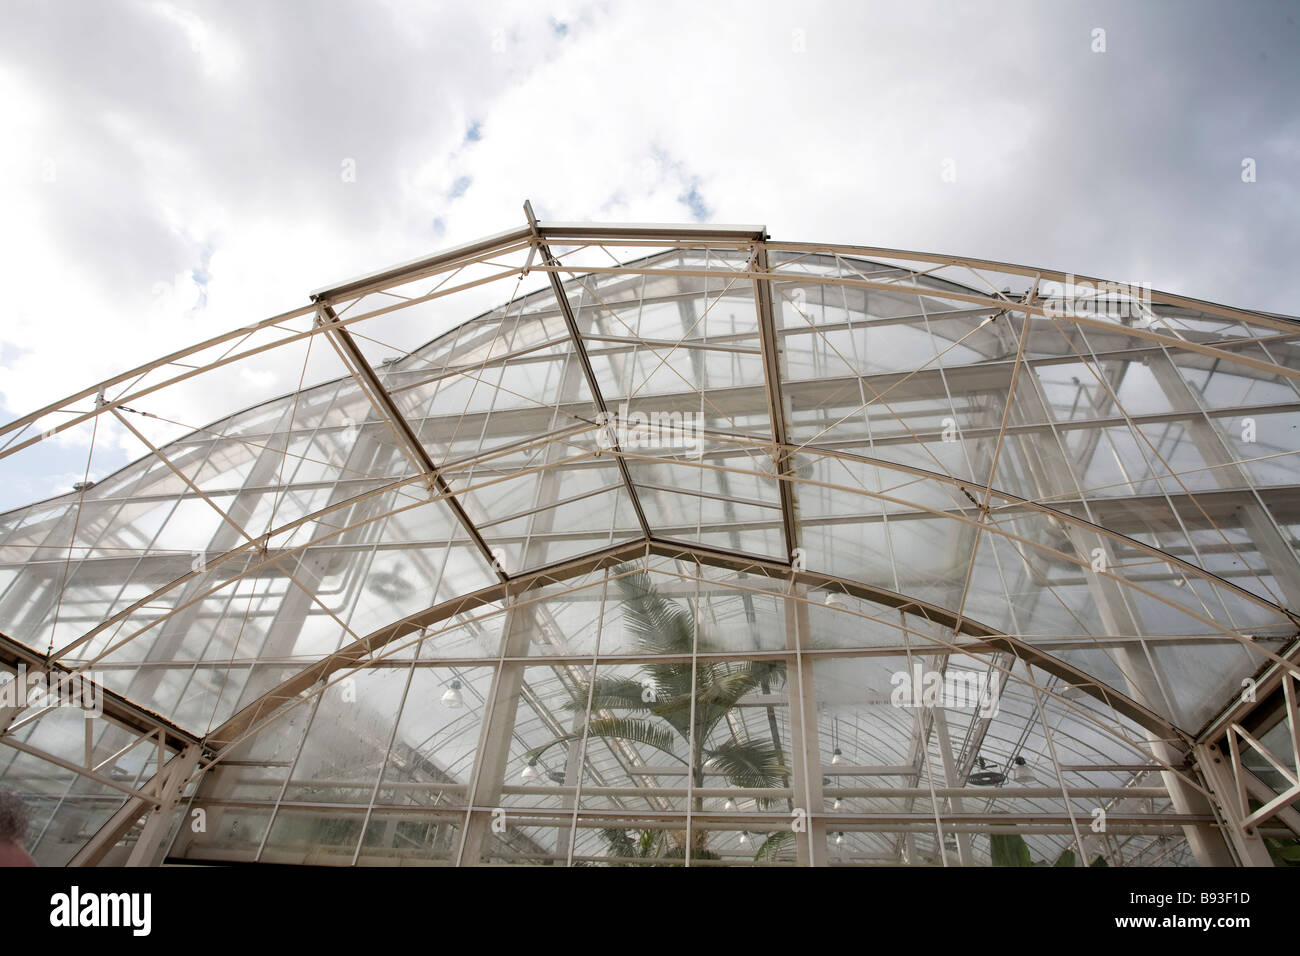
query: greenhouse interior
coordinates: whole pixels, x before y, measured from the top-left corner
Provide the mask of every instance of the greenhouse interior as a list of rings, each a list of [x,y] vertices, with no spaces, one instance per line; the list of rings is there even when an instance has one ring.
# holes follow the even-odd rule
[[[1300,671],[1300,320],[1052,270],[894,249],[775,240],[760,226],[539,223],[528,206],[517,229],[310,293],[301,306],[147,362],[0,427],[3,467],[37,469],[47,442],[81,449],[87,477],[59,495],[0,515],[0,784],[29,810],[24,846],[41,867],[265,863],[331,866],[1300,866],[1297,681]],[[96,443],[130,448],[124,465],[99,470]]]

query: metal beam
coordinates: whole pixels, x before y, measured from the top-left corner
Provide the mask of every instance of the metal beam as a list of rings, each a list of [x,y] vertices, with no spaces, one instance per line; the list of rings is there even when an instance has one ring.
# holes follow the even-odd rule
[[[339,325],[339,319],[329,302],[318,300],[321,322],[326,328],[327,334],[347,368],[382,420],[387,424],[399,446],[419,473],[429,476],[432,491],[444,499],[481,554],[500,580],[507,580],[507,576],[479,531],[455,496],[452,490],[385,388],[348,331]]]
[[[1196,738],[1197,743],[1215,742],[1224,735],[1228,726],[1242,723],[1248,714],[1253,711],[1282,685],[1283,679],[1293,673],[1284,666],[1283,661],[1295,665],[1300,665],[1300,637],[1296,637],[1278,656],[1282,660],[1266,662],[1252,678],[1254,685],[1252,695],[1234,694],[1230,702],[1197,733]]]
[[[550,583],[581,575],[642,556],[647,552],[645,542],[637,541],[579,557],[526,574],[445,602],[387,626],[306,667],[245,707],[204,738],[206,743],[217,752],[228,747],[260,719],[273,713],[284,704],[309,691],[314,684],[328,680],[331,675],[342,668],[359,666],[378,650],[399,639],[459,614],[498,602],[511,595],[524,593]]]
[[[1089,283],[1095,286],[1106,284],[1111,281],[1080,274],[1071,274],[999,261],[867,246],[840,244],[827,245],[801,242],[771,243],[771,248],[794,253],[835,253],[872,259],[898,259],[906,261],[937,262],[944,265],[1011,274],[1033,279],[1063,282]],[[1270,313],[1255,312],[1151,289],[1151,298],[1154,303],[1169,305],[1240,321],[1259,324],[1286,332],[1300,331],[1300,318]]]
[[[756,308],[768,412],[775,446],[772,451],[773,467],[782,480],[778,481],[781,505],[783,538],[787,558],[794,563],[798,544],[798,538],[792,485],[788,479],[792,476],[791,460],[793,456],[788,445],[780,366],[780,357],[772,301],[770,280],[754,277],[753,290]],[[763,242],[754,243],[750,269],[762,275],[769,271],[766,249]]]
[[[443,253],[319,290],[316,297],[353,296],[425,275],[456,269],[494,253],[521,248],[520,241],[532,236],[598,243],[617,240],[682,247],[715,242],[744,247],[766,234],[762,227],[628,226],[550,224],[534,230],[511,230]],[[114,387],[143,377],[149,372],[224,343],[232,342],[315,311],[313,304],[223,334],[155,360],[83,390],[0,427],[0,437],[27,427],[40,419]],[[806,254],[880,257],[983,269],[1046,279],[1065,279],[1063,273],[985,260],[843,244],[768,243],[768,249]],[[1197,352],[1284,376],[1300,377],[1300,371],[1231,354],[1232,340],[1226,338],[1213,349],[1186,338],[1182,341],[1141,329],[1083,317],[1066,317],[1061,320],[1156,341],[1176,349]],[[1300,319],[1233,308],[1153,290],[1152,302],[1253,324],[1294,335],[1300,327]],[[808,274],[775,274],[807,283],[854,285],[978,302],[1001,307],[1006,303],[986,295],[966,296],[957,283],[945,282],[945,288],[913,289],[867,280],[847,280]],[[89,411],[76,413],[54,427],[57,432],[85,421],[101,412],[199,373],[191,369],[168,380],[157,382],[131,395],[123,395]],[[225,364],[315,333],[312,329],[240,354],[229,354],[216,364]],[[42,439],[37,434],[0,449],[0,459]],[[1100,282],[1087,276],[1074,276],[1075,280]],[[591,268],[592,273],[612,270]]]
[[[594,403],[599,411],[602,423],[608,422],[609,411],[593,368],[569,301],[558,275],[560,264],[544,241],[530,203],[526,200],[524,208],[537,249],[546,265],[553,268],[548,274],[553,296],[562,313],[569,335],[574,354],[581,367]],[[622,480],[644,537],[650,538],[650,529],[628,468],[622,456],[617,430],[611,430],[609,438]]]
[[[154,782],[160,804],[148,811],[146,820],[127,860],[126,866],[152,866],[158,864],[162,851],[161,843],[172,821],[172,815],[185,787],[198,765],[201,749],[197,746],[191,746],[175,756],[157,775]]]
[[[1187,736],[1153,711],[1099,682],[1088,674],[1010,636],[946,609],[893,592],[818,572],[794,570],[774,559],[748,558],[695,545],[661,541],[635,542],[615,546],[515,577],[510,580],[443,603],[388,625],[308,666],[245,707],[203,739],[214,753],[230,747],[254,726],[342,668],[363,666],[369,657],[394,641],[474,608],[495,604],[505,598],[650,554],[690,560],[713,566],[792,582],[808,588],[834,590],[908,612],[950,628],[960,624],[960,632],[983,639],[983,648],[961,646],[962,653],[998,650],[1022,659],[1074,686],[1165,741],[1175,754]]]
[[[118,693],[86,677],[84,672],[76,671],[57,661],[51,661],[42,654],[0,633],[0,664],[16,669],[21,663],[30,671],[40,670],[56,676],[76,675],[83,684],[95,689],[95,693],[102,696],[104,713],[106,717],[139,735],[150,735],[162,731],[167,746],[177,750],[199,743],[199,737],[181,728],[169,720],[129,700]]]
[[[1210,789],[1217,808],[1224,821],[1220,829],[1225,839],[1231,844],[1239,865],[1271,867],[1273,862],[1257,829],[1244,826],[1244,815],[1238,808],[1238,788],[1240,779],[1233,768],[1235,754],[1222,753],[1215,743],[1197,745],[1195,749],[1197,766]]]
[[[336,301],[363,295],[368,292],[408,282],[444,270],[450,265],[457,265],[467,260],[475,261],[486,253],[500,254],[502,250],[525,247],[530,236],[528,229],[512,229],[402,264],[388,267],[318,289],[311,294],[312,300],[324,299]]]

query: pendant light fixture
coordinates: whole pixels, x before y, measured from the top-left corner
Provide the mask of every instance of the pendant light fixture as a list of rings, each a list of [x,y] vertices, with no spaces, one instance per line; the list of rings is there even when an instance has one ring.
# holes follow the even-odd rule
[[[1012,781],[1018,784],[1031,784],[1037,782],[1032,770],[1023,756],[1018,756],[1014,758],[1013,764],[1014,764],[1011,777]]]
[[[460,709],[464,707],[464,701],[461,691],[462,683],[457,679],[453,679],[446,690],[442,695],[440,699],[443,706],[449,709]]]

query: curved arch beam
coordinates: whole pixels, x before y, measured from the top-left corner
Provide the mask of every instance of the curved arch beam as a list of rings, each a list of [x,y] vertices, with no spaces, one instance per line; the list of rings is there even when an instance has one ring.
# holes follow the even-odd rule
[[[1134,700],[1096,681],[1084,672],[1011,636],[944,608],[884,589],[821,573],[795,570],[777,560],[743,557],[700,546],[651,540],[613,547],[528,573],[437,605],[386,626],[305,667],[243,708],[204,738],[205,746],[217,752],[237,741],[259,722],[341,668],[359,665],[378,650],[399,639],[471,609],[496,603],[508,597],[648,555],[687,559],[718,568],[761,575],[816,589],[834,588],[867,601],[911,613],[980,640],[962,652],[1000,651],[1008,653],[1070,684],[1165,740],[1189,742],[1188,734]]]
[[[1141,541],[1083,518],[998,488],[912,466],[815,445],[799,446],[787,444],[781,446],[787,455],[799,452],[846,460],[986,494],[1013,505],[1031,510],[1142,552],[1222,588],[1255,605],[1280,614],[1300,626],[1300,616],[1286,608],[1194,564]],[[58,650],[55,656],[59,658],[189,580],[235,556],[256,550],[253,544],[246,543],[214,559],[203,571],[190,571],[131,604]],[[279,536],[374,495],[421,482],[422,476],[417,475],[397,480],[294,519],[268,532],[268,536]],[[196,598],[197,601],[255,572],[357,526],[350,525],[255,562]],[[949,520],[966,520],[866,489],[842,488],[871,499],[908,504]],[[1084,567],[1086,562],[1030,541],[1030,545]],[[764,446],[772,443],[727,435],[724,440]],[[782,482],[813,483],[794,474],[778,476]],[[405,508],[418,507],[442,499],[441,495],[410,503]],[[389,517],[403,508],[368,517],[364,524]],[[143,631],[161,623],[181,608],[177,608],[151,622]],[[1006,532],[991,525],[980,525],[991,533],[1008,538]],[[683,467],[714,468],[701,462],[681,462]],[[1136,587],[1123,576],[1109,575],[1125,587]],[[664,459],[623,453],[619,456],[658,461]],[[584,430],[579,426],[564,431],[569,437]],[[1166,598],[1156,596],[1164,603],[1170,603]]]
[[[867,258],[883,258],[925,262],[944,261],[946,265],[1014,274],[1029,278],[1038,278],[1061,282],[1072,281],[1096,284],[1113,281],[1080,274],[1067,274],[1052,270],[999,261],[876,247],[840,244],[829,245],[795,242],[769,242],[769,248],[776,251],[842,254]],[[1284,332],[1300,332],[1300,318],[1269,313],[1261,313],[1152,289],[1152,301],[1235,320],[1265,325]]]
[[[674,226],[634,227],[537,223],[535,233],[543,239],[652,241],[674,248],[692,247],[708,241],[725,241],[740,249],[766,244],[767,250],[899,259],[1066,281],[1067,275],[1054,271],[986,260],[862,246],[780,242],[764,239],[761,227],[696,229]],[[529,248],[534,234],[528,229],[516,229],[359,280],[313,293],[321,300],[334,301],[459,268],[497,255]],[[94,398],[100,392],[206,350],[276,326],[282,322],[311,314],[316,307],[314,303],[223,334],[162,357],[76,393],[0,427],[0,437],[23,428],[78,401]],[[862,279],[772,272],[752,272],[751,279],[848,286],[946,298],[1002,309],[1007,308],[1051,318],[1041,306],[998,297]],[[1300,331],[1300,319],[1243,310],[1152,289],[1151,301],[1292,333]],[[54,427],[56,432],[73,427],[103,412],[209,369],[324,332],[314,327],[274,342],[223,358],[115,400],[109,400]],[[1300,380],[1300,370],[1265,362],[1220,349],[1139,328],[1123,327],[1126,334],[1178,349],[1183,349]],[[343,326],[513,275],[518,271],[514,268],[383,309],[341,320]],[[532,265],[531,269],[587,275],[624,272],[640,274],[709,275],[698,270],[670,270]],[[1114,323],[1078,316],[1064,316],[1060,320],[1114,331]],[[41,435],[0,448],[0,459],[41,440]],[[1074,275],[1074,281],[1109,281]]]

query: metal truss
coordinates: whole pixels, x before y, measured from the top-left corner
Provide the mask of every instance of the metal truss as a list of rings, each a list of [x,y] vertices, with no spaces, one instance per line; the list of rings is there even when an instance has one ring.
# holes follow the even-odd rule
[[[598,862],[597,834],[612,827],[756,834],[778,831],[789,814],[715,806],[762,797],[806,810],[809,828],[794,849],[798,865],[900,861],[973,865],[978,836],[1012,831],[1083,858],[1267,864],[1262,834],[1297,829],[1296,628],[1300,621],[1300,569],[1290,528],[1300,522],[1300,483],[1279,476],[1300,452],[1274,436],[1246,450],[1229,430],[1300,415],[1300,321],[1150,290],[1126,312],[1110,293],[1063,313],[1045,287],[1109,289],[1102,280],[998,262],[870,247],[773,241],[762,226],[609,226],[539,222],[526,204],[526,226],[314,292],[309,304],[145,364],[0,427],[0,460],[107,415],[156,462],[0,520],[0,567],[14,570],[0,596],[0,665],[111,676],[104,712],[130,740],[87,744],[76,757],[37,744],[42,711],[4,712],[0,742],[126,798],[72,858],[77,865],[184,857],[192,838],[172,824],[183,803],[210,809],[232,846],[244,819],[349,818],[469,864],[496,859]],[[646,571],[696,615],[736,613],[755,645],[652,659],[693,668],[770,661],[786,669],[787,690],[744,698],[725,724],[736,741],[765,734],[792,747],[786,785],[756,792],[679,780],[634,744],[574,743],[552,787],[508,784],[522,753],[570,727],[553,697],[577,693],[594,672],[652,663],[638,654],[571,648],[574,608],[592,608],[598,648],[611,588],[632,568]],[[451,757],[431,756],[390,733],[362,740],[405,774],[400,787],[378,774],[353,801],[346,781],[304,768],[302,739],[270,796],[239,769],[280,767],[249,750],[334,707],[343,682],[406,672],[398,713],[417,705],[423,672],[484,677],[481,726],[449,734]],[[175,439],[151,438],[150,418],[168,420],[168,401],[199,376],[280,355],[323,334],[349,374]],[[906,658],[942,673],[980,665],[1010,697],[1015,719],[981,718],[931,706],[874,724],[862,702],[828,718],[827,686],[837,667]],[[538,273],[546,284],[417,348],[389,340],[390,323],[494,283],[521,283]],[[1170,653],[1230,679],[1247,674],[1274,721],[1261,729],[1259,704],[1200,699]],[[1008,774],[1025,752],[1051,771],[1049,783],[994,793],[967,784],[991,753]],[[668,423],[656,437],[695,442],[694,452],[646,451],[612,416],[648,405]],[[158,741],[153,771],[133,786],[100,772],[142,741]],[[199,526],[191,506],[216,516],[216,530],[177,550],[162,532]],[[1106,809],[1108,837],[1088,835],[1088,807]],[[279,859],[268,823],[253,856]],[[382,367],[367,358],[368,343],[403,357]],[[853,734],[855,763],[836,761],[844,734]],[[840,624],[869,636],[822,639]],[[338,863],[367,858],[361,837]],[[492,813],[507,806],[510,826],[492,830]],[[1287,727],[1286,749],[1260,736]],[[428,651],[445,639],[479,648]]]
[[[1274,663],[1257,675],[1244,680],[1240,697],[1200,734],[1195,750],[1197,762],[1215,794],[1215,807],[1238,861],[1244,865],[1269,866],[1273,864],[1260,828],[1272,821],[1284,824],[1292,837],[1300,837],[1300,815],[1293,807],[1300,798],[1300,784],[1295,769],[1300,766],[1300,717],[1297,708],[1297,682],[1293,673]],[[1293,647],[1287,658],[1293,660],[1300,656],[1300,647]],[[1278,741],[1268,744],[1259,739],[1268,733]]]

